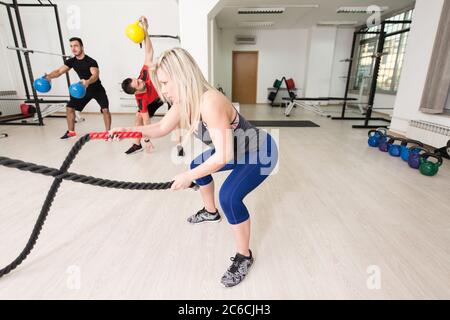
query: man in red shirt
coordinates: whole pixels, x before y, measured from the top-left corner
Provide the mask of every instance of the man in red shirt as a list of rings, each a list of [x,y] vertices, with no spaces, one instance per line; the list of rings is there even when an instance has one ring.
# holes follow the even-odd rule
[[[122,83],[122,90],[128,94],[134,94],[136,98],[138,109],[136,116],[135,126],[140,126],[150,124],[150,118],[154,116],[155,112],[164,104],[159,98],[158,94],[151,81],[149,72],[149,65],[151,64],[153,57],[153,47],[148,34],[148,23],[146,17],[140,17],[140,24],[145,33],[145,38],[144,42],[145,46],[145,61],[138,78],[127,78]],[[124,153],[128,154],[132,154],[143,150],[140,139],[136,139],[135,143]],[[179,144],[181,139],[178,136],[178,155],[183,157],[184,153],[183,148]],[[153,146],[149,140],[144,140],[148,145],[149,149],[153,149]]]

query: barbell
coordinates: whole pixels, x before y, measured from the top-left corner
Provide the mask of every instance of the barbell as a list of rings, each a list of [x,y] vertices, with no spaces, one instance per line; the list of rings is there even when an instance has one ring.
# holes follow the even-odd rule
[[[51,55],[65,57],[70,57],[69,55],[65,55],[46,51],[36,50],[27,48],[19,47],[15,47],[7,46],[6,48],[10,50],[21,51],[19,52],[30,53],[37,53]]]
[[[57,53],[50,52],[48,51],[38,50],[27,48],[19,47],[7,46],[6,48],[10,50],[21,51],[19,52],[30,53],[36,53],[50,55],[63,57],[67,57],[68,58],[72,56],[68,55],[65,55]],[[154,34],[156,35],[149,35],[150,38],[171,38],[180,41],[180,37],[177,35],[178,36],[166,35],[158,35]]]

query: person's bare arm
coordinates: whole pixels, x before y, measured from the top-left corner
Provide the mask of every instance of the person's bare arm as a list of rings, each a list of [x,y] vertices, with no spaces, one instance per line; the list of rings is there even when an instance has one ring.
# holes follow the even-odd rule
[[[165,116],[159,122],[148,125],[142,126],[122,128],[115,128],[110,131],[110,136],[114,137],[114,132],[141,132],[144,137],[151,138],[158,138],[164,136],[168,134],[176,128],[180,120],[179,116],[178,105],[172,105],[171,109],[167,112]]]
[[[148,22],[146,17],[142,16],[139,20],[145,34],[144,44],[145,50],[145,56],[144,65],[150,66],[153,60],[153,52],[154,54],[153,46],[148,33]]]
[[[91,76],[89,79],[85,80],[80,80],[82,83],[86,88],[90,85],[96,82],[99,78],[99,68],[95,67],[90,67]]]
[[[68,66],[64,65],[63,65],[49,73],[44,76],[47,80],[50,80],[56,78],[69,71],[70,69]]]

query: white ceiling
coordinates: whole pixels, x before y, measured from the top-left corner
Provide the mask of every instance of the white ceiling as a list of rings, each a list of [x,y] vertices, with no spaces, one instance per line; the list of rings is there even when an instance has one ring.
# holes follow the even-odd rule
[[[359,25],[365,24],[369,14],[340,14],[336,13],[337,8],[344,6],[350,6],[365,7],[373,5],[377,5],[381,7],[388,7],[389,9],[381,14],[392,13],[404,8],[414,6],[414,0],[309,0],[286,0],[282,1],[272,0],[222,0],[220,4],[223,8],[216,16],[217,23],[219,28],[238,28],[240,22],[253,21],[272,21],[276,23],[270,27],[264,27],[264,29],[308,28],[314,25],[319,21],[357,21]],[[238,9],[247,7],[284,7],[286,8],[283,14],[264,14],[250,15],[238,14]],[[318,8],[306,8],[294,7],[300,5],[318,5]]]

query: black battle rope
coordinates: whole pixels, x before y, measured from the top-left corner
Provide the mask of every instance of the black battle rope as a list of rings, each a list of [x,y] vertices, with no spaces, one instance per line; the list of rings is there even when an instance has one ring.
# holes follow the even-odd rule
[[[9,273],[22,263],[30,253],[38,240],[39,235],[47,217],[53,201],[60,186],[63,180],[68,180],[96,186],[119,189],[140,190],[158,190],[169,189],[173,182],[155,183],[142,183],[118,181],[103,179],[67,172],[70,166],[83,146],[92,139],[105,139],[108,133],[90,133],[80,138],[74,145],[64,161],[60,169],[52,168],[5,157],[0,157],[0,165],[8,167],[54,177],[54,180],[50,188],[32,232],[26,245],[18,257],[7,266],[0,270],[0,278]],[[130,133],[116,133],[119,138],[136,138],[140,137],[140,133]],[[195,189],[197,186],[193,183],[190,187]]]

